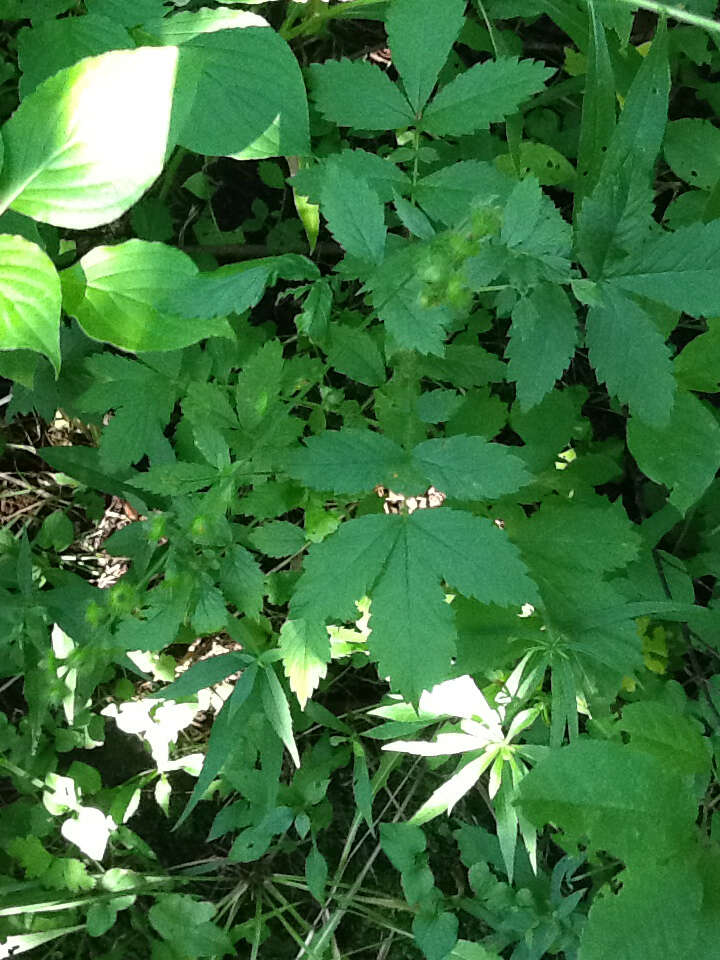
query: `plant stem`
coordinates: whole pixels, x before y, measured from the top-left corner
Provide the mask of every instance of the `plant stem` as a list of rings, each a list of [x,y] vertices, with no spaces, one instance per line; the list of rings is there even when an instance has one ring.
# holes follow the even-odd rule
[[[179,168],[188,151],[182,147],[177,147],[172,156],[165,169],[161,186],[158,195],[158,200],[163,203],[166,201],[173,184]]]

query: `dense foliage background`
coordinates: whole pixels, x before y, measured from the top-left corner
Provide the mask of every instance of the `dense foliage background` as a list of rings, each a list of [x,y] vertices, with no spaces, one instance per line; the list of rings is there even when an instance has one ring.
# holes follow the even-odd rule
[[[225,957],[474,960],[717,958],[720,939],[719,751],[720,547],[720,237],[719,26],[713,0],[688,0],[678,7],[628,0],[221,0],[0,0],[0,409],[4,418],[0,443],[0,957],[184,960]]]

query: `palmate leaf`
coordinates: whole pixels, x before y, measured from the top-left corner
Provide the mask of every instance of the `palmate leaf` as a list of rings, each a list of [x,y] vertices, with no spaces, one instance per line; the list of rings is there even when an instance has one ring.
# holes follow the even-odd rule
[[[509,115],[516,112],[520,104],[542,89],[554,71],[541,63],[529,60],[520,61],[516,58],[504,58],[477,64],[458,76],[440,91],[423,113],[422,127],[430,133],[440,136],[460,136],[469,134],[505,119]]]
[[[389,675],[395,687],[408,699],[417,701],[421,693],[446,677],[455,648],[455,628],[451,606],[446,603],[441,581],[482,602],[518,606],[536,599],[538,594],[515,548],[489,520],[443,507],[436,510],[419,510],[410,516],[367,516],[349,521],[334,535],[311,548],[305,562],[305,568],[290,605],[291,619],[304,619],[308,627],[332,617],[354,618],[355,602],[368,593],[372,601],[368,647],[381,675]]]

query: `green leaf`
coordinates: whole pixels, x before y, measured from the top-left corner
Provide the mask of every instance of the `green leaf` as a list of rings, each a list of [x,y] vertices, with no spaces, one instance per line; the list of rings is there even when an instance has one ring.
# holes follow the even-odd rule
[[[413,235],[424,240],[431,240],[435,235],[435,230],[427,217],[419,208],[408,201],[395,192],[393,200],[393,204],[398,215],[404,227]]]
[[[376,581],[369,591],[372,602],[368,647],[381,675],[391,677],[394,686],[406,699],[416,701],[422,692],[445,678],[455,649],[455,632],[452,611],[439,584],[441,578],[460,591],[483,602],[504,605],[530,603],[538,595],[515,548],[490,521],[444,507],[436,510],[418,510],[412,516],[382,517],[388,527],[395,527],[395,537]],[[350,553],[348,562],[361,562]],[[420,647],[424,651],[421,659],[415,655]]]
[[[72,522],[63,510],[55,510],[44,519],[37,538],[38,545],[47,549],[51,548],[58,553],[65,551],[73,541],[75,536]]]
[[[288,473],[305,485],[317,490],[351,494],[369,491],[379,483],[391,484],[406,458],[401,448],[393,441],[381,434],[362,430],[347,429],[339,431],[327,431],[306,441],[303,449],[293,452],[288,459]]]
[[[720,385],[720,319],[712,318],[707,320],[708,330],[696,337],[685,346],[673,363],[675,378],[684,389],[712,393],[718,392]]]
[[[88,935],[92,937],[97,937],[101,936],[113,927],[117,918],[117,909],[110,903],[93,903],[89,908],[87,913],[86,924]]]
[[[382,850],[398,872],[403,873],[413,870],[417,859],[426,849],[426,839],[424,833],[419,827],[404,823],[381,823],[380,828],[380,841]]]
[[[628,424],[627,434],[628,446],[640,469],[653,480],[670,488],[669,502],[684,514],[702,495],[710,485],[720,464],[720,426],[710,409],[692,394],[678,393],[667,426],[653,427],[633,417]]]
[[[235,394],[236,407],[240,423],[247,429],[251,430],[258,426],[269,411],[273,409],[273,402],[279,393],[284,369],[283,348],[279,339],[270,339],[252,355],[244,365],[238,377]]]
[[[372,303],[388,333],[401,349],[416,350],[420,353],[442,356],[446,330],[452,320],[452,314],[447,306],[428,306],[423,301],[424,287],[418,275],[418,255],[415,249],[410,245],[387,257],[370,279],[369,286],[372,292]]]
[[[694,187],[704,190],[711,190],[720,178],[720,132],[710,121],[697,118],[685,118],[668,123],[666,131],[664,145],[664,156],[673,173]]]
[[[677,772],[706,777],[709,773],[711,757],[708,738],[704,737],[700,723],[692,718],[683,715],[668,705],[657,702],[647,701],[625,704],[618,726],[630,736],[630,746],[653,755]]]
[[[577,163],[577,174],[574,207],[576,216],[581,208],[584,197],[593,191],[597,183],[615,127],[616,98],[614,77],[605,32],[593,2],[588,2],[591,26],[585,89],[583,100],[581,124]]]
[[[178,91],[175,102],[191,105],[182,119],[177,140],[183,146],[199,154],[215,156],[231,155],[239,159],[259,159],[274,156],[305,155],[310,153],[306,93],[298,63],[287,44],[270,27],[252,27],[199,34],[179,48]]]
[[[355,381],[370,386],[378,386],[384,383],[386,377],[384,360],[375,339],[364,330],[351,328],[345,325],[335,324],[331,328],[328,352],[328,362],[334,369]]]
[[[377,195],[363,178],[343,174],[333,165],[326,170],[321,193],[321,209],[327,221],[329,230],[340,245],[351,255],[374,264],[381,263],[384,256],[386,232],[383,206]]]
[[[199,661],[193,664],[176,680],[155,694],[158,698],[178,700],[189,698],[199,691],[210,687],[248,665],[252,661],[248,655],[237,652],[231,652],[211,657],[207,660]]]
[[[500,530],[489,519],[474,516],[463,511],[443,507],[431,510],[418,510],[407,519],[407,550],[417,556],[428,569],[467,596],[471,596],[483,603],[491,603],[501,606],[521,605],[537,598],[537,590],[517,549],[504,532]]]
[[[427,357],[422,362],[422,374],[432,379],[451,383],[456,386],[467,389],[472,387],[485,386],[490,383],[505,380],[507,367],[493,354],[489,353],[476,344],[451,343],[447,346],[443,357]]]
[[[128,5],[124,0],[85,0],[88,13],[103,15],[115,21],[128,28],[137,26],[144,23],[154,16],[162,15],[164,11],[163,0],[133,0],[132,5]]]
[[[213,586],[209,577],[203,577],[198,584],[200,592],[191,619],[191,625],[196,634],[203,636],[219,632],[226,627],[228,619],[228,613],[224,597],[220,590]]]
[[[285,674],[288,679],[291,691],[296,694],[300,707],[304,710],[308,700],[326,674],[331,655],[330,639],[326,628],[323,624],[311,623],[304,620],[287,620],[281,628],[279,643]]]
[[[386,26],[389,45],[392,50],[393,62],[399,73],[412,108],[418,115],[426,103],[464,22],[464,0],[438,0],[430,5],[421,0],[394,0],[386,17]]]
[[[222,956],[235,952],[232,943],[227,933],[210,921],[216,911],[213,904],[198,901],[186,894],[162,894],[156,898],[156,902],[149,908],[148,917],[151,925],[163,938],[173,944],[180,942],[188,955],[197,957]]]
[[[0,211],[9,207],[37,220],[75,229],[86,229],[113,221],[133,205],[162,171],[167,147],[177,59],[176,48],[145,48],[117,51],[90,58],[51,77],[26,98],[2,129],[6,160],[0,174]]]
[[[263,706],[265,714],[272,727],[287,749],[296,767],[300,768],[300,759],[294,739],[292,729],[292,723],[289,706],[284,692],[272,666],[268,665],[261,673],[260,680],[260,688]]]
[[[165,9],[155,11],[155,16],[143,21],[143,33],[151,35],[164,45],[181,45],[202,34],[248,27],[267,27],[267,21],[262,17],[249,11],[239,10],[201,8],[201,10],[177,12],[167,18]]]
[[[208,319],[199,324],[164,311],[164,304],[175,288],[197,274],[197,268],[189,256],[177,248],[134,239],[117,245],[96,247],[83,257],[79,263],[63,272],[62,279],[79,278],[85,285],[83,298],[75,305],[65,303],[65,309],[77,318],[86,333],[92,337],[130,351],[157,351],[178,349],[210,336],[235,336],[225,319]]]
[[[607,151],[601,173],[601,184],[606,174],[619,170],[628,163],[642,170],[644,176],[650,177],[663,141],[667,120],[670,74],[668,62],[668,43],[667,30],[661,22],[648,52],[642,62],[633,81]]]
[[[250,263],[230,264],[211,272],[201,273],[184,278],[171,292],[163,305],[164,309],[185,319],[224,317],[231,313],[241,313],[257,305],[264,293],[269,279],[270,271],[266,266],[254,266]]]
[[[409,187],[409,178],[394,162],[364,150],[347,148],[332,154],[321,162],[302,169],[292,178],[291,184],[295,189],[308,196],[313,203],[320,203],[323,183],[326,171],[334,166],[342,175],[365,179],[383,202],[391,202],[396,191],[405,192]]]
[[[172,448],[163,433],[170,419],[177,397],[172,382],[144,364],[109,354],[96,354],[86,360],[86,369],[94,376],[91,386],[77,399],[82,408],[102,415],[111,409],[115,412],[103,430],[100,445],[100,460],[107,472],[118,472],[140,461],[145,454],[154,462],[172,459]]]
[[[520,300],[513,310],[511,335],[506,352],[509,362],[509,376],[517,382],[517,397],[521,410],[527,410],[536,405],[552,388],[572,359],[577,343],[577,322],[575,312],[569,299],[561,287],[544,283],[534,289],[529,296]]]
[[[546,500],[538,511],[512,529],[512,538],[528,561],[535,576],[552,576],[554,572],[565,569],[570,573],[575,570],[585,570],[596,575],[622,568],[637,558],[641,542],[637,528],[629,522],[622,507],[599,498],[590,503],[569,503],[556,498]]]
[[[455,651],[455,632],[452,610],[445,600],[444,592],[428,564],[430,558],[416,549],[418,545],[408,526],[403,524],[393,549],[388,555],[384,569],[371,592],[370,636],[367,642],[371,657],[377,664],[380,677],[389,677],[393,688],[410,701],[417,702],[422,692],[446,677]],[[397,519],[402,523],[406,518],[382,517],[388,522]]]
[[[17,38],[19,63],[22,71],[19,87],[20,95],[22,100],[45,80],[65,68],[70,67],[85,58],[95,56],[109,51],[135,48],[127,31],[117,22],[96,14],[89,14],[85,16],[46,21],[20,31]]]
[[[522,103],[541,90],[554,71],[539,62],[514,58],[502,58],[477,64],[458,76],[441,90],[423,113],[422,125],[423,129],[437,136],[462,136],[487,128],[489,124],[503,121],[506,116],[516,112]]]
[[[290,604],[291,619],[306,619],[310,626],[315,620],[323,624],[328,616],[355,621],[358,617],[356,602],[367,595],[400,533],[400,528],[383,515],[368,515],[342,524],[336,533],[310,548],[304,559],[303,572]]]
[[[458,435],[452,437],[427,440],[416,446],[412,453],[413,460],[431,484],[449,496],[467,499],[495,499],[518,489],[530,481],[524,462],[512,453],[510,447],[486,441],[483,437]]]
[[[286,557],[298,553],[305,546],[305,535],[302,529],[287,521],[275,520],[254,529],[251,533],[249,538],[254,548],[265,555],[275,558]]]
[[[430,218],[452,227],[467,217],[469,208],[475,201],[490,204],[505,201],[515,184],[513,180],[500,172],[493,164],[475,160],[465,160],[444,167],[419,180],[413,191],[413,196]]]
[[[317,901],[322,904],[324,903],[325,891],[328,873],[328,868],[326,860],[320,852],[314,843],[312,848],[306,859],[305,866],[305,875],[309,890]]]
[[[658,301],[675,310],[682,310],[694,316],[711,315],[720,311],[720,293],[718,289],[716,271],[717,259],[720,254],[720,219],[706,224],[697,223],[670,233],[661,234],[648,240],[611,271],[608,282],[614,287]]]
[[[458,920],[456,915],[448,911],[428,912],[421,910],[413,921],[412,929],[417,943],[427,960],[444,960],[457,944]]]
[[[440,423],[451,419],[463,405],[463,396],[455,391],[439,388],[421,394],[417,402],[417,410],[420,417],[425,423]]]
[[[237,682],[230,697],[223,705],[213,723],[202,768],[187,804],[174,828],[176,831],[188,817],[230,757],[237,742],[237,735],[232,722],[234,715],[241,706],[246,703],[253,693],[258,671],[257,665],[253,663],[246,668]]]
[[[553,751],[525,777],[519,787],[517,805],[538,828],[550,820],[563,830],[568,840],[578,841],[588,838],[590,850],[603,850],[627,862],[638,862],[654,857],[683,856],[681,852],[693,835],[696,806],[692,793],[684,789],[682,779],[656,758],[614,742],[583,740]]]
[[[218,478],[219,474],[217,469],[209,465],[197,463],[176,462],[171,464],[165,464],[152,467],[147,471],[137,475],[128,481],[132,486],[160,496],[170,496],[194,492],[210,486]]]
[[[703,883],[694,864],[687,859],[665,863],[653,860],[624,871],[617,877],[622,885],[619,893],[594,898],[582,937],[581,957],[585,960],[605,960],[609,956],[621,960],[635,960],[639,957],[671,956],[680,960],[693,960],[707,953],[701,914],[703,898]]]
[[[59,337],[61,298],[60,281],[52,261],[38,246],[18,236],[0,235],[0,350],[29,349],[42,354],[50,360],[57,375],[61,364]]]
[[[670,83],[667,48],[667,30],[661,25],[633,81],[604,158],[596,187],[590,197],[583,202],[577,221],[576,245],[581,253],[580,259],[592,278],[597,279],[603,274],[606,262],[612,259],[618,248],[625,251],[633,250],[639,238],[647,231],[652,209],[652,195],[649,190],[649,184],[659,149],[663,140],[667,118]],[[603,97],[607,109],[608,94],[606,90]],[[601,152],[605,144],[599,143]]]
[[[645,423],[660,426],[668,422],[675,394],[675,382],[665,338],[648,312],[613,286],[604,285],[602,289],[602,304],[589,310],[586,326],[586,340],[590,359],[599,379],[605,381],[609,391],[629,406],[631,413]]]
[[[254,558],[246,549],[236,543],[226,553],[221,567],[220,584],[226,599],[235,606],[238,611],[250,617],[255,617],[262,611],[264,591],[264,575]]]
[[[328,120],[338,125],[370,130],[387,130],[406,127],[412,124],[414,117],[407,101],[397,87],[380,68],[366,61],[341,59],[311,66],[309,72],[312,95],[318,110]]]

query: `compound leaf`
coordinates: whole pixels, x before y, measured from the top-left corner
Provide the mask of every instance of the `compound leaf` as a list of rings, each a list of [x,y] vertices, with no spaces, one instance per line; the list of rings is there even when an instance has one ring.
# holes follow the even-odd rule
[[[281,629],[279,646],[282,656],[285,674],[288,679],[290,688],[296,695],[302,710],[322,678],[326,676],[328,663],[331,657],[330,639],[324,623],[313,623],[303,620],[287,620]]]
[[[340,172],[336,166],[330,165],[326,171],[321,192],[321,209],[327,221],[329,230],[341,246],[351,255],[374,264],[381,263],[384,255],[386,235],[383,206],[377,194],[363,178]]]
[[[467,499],[495,499],[518,489],[530,481],[531,477],[527,472],[525,463],[511,452],[511,448],[501,444],[491,443],[479,436],[458,435],[450,437],[427,440],[417,445],[412,452],[413,460],[423,472],[428,481],[449,496]]]
[[[442,356],[446,330],[452,320],[452,314],[445,305],[430,306],[423,302],[424,289],[419,277],[416,251],[409,246],[389,256],[375,272],[369,283],[372,294],[372,303],[387,331],[400,348],[408,350],[416,350],[420,353]]]
[[[577,344],[577,322],[575,312],[566,294],[559,286],[543,283],[535,288],[529,295],[518,302],[512,313],[512,328],[506,355],[509,360],[509,375],[517,384],[517,397],[521,410],[525,411],[539,403],[552,388],[571,360]]]
[[[458,76],[439,92],[423,113],[422,128],[435,135],[463,136],[488,127],[490,123],[500,122],[516,111],[521,104],[543,88],[546,81],[555,72],[539,62],[514,58],[502,58],[477,64]]]
[[[673,310],[681,310],[695,316],[720,313],[720,293],[717,282],[717,264],[720,253],[720,219],[706,224],[698,223],[649,239],[626,260],[619,263],[612,271],[608,281],[611,286],[661,302]]]
[[[375,340],[368,332],[360,329],[353,329],[345,325],[336,324],[331,328],[328,361],[333,368],[351,379],[369,386],[378,386],[385,382],[385,363]]]
[[[463,25],[465,5],[464,0],[435,0],[431,5],[422,0],[394,0],[386,17],[386,27],[394,64],[399,73],[412,108],[417,114],[421,111],[434,87],[440,72]]]
[[[368,62],[342,59],[312,65],[309,72],[312,95],[318,109],[324,117],[338,125],[370,130],[394,129],[410,125],[413,120],[413,113],[407,101],[398,88],[380,68]]]
[[[590,309],[587,319],[586,339],[590,360],[600,380],[605,381],[610,392],[628,405],[632,414],[648,424],[660,426],[668,423],[675,393],[675,385],[669,353],[664,337],[647,311],[614,286],[604,285],[602,289],[602,303]]]

